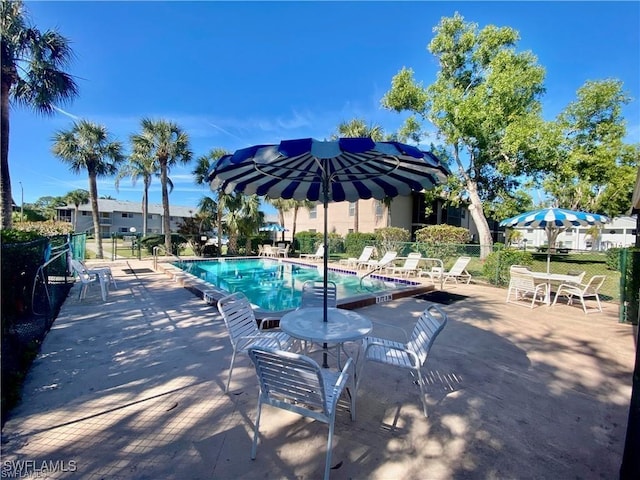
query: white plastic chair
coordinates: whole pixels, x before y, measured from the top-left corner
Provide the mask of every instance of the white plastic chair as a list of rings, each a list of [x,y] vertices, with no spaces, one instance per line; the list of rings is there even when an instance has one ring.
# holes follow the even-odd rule
[[[587,309],[585,299],[592,298],[596,300],[597,306],[597,311],[602,312],[602,308],[598,293],[606,278],[606,275],[593,275],[587,284],[561,284],[558,288],[553,303],[554,306],[560,295],[567,297],[569,306],[571,305],[574,296],[580,299],[585,315],[596,310],[594,309]]]
[[[466,284],[470,284],[471,276],[466,269],[471,259],[472,258],[465,256],[462,257],[459,257],[449,271],[441,271],[440,269],[428,271],[420,272],[421,275],[429,276],[432,282],[440,281],[441,279],[445,283],[450,279],[457,283],[459,279],[464,280]]]
[[[233,350],[228,377],[224,392],[228,392],[236,356],[238,352],[247,353],[248,349],[255,346],[262,346],[288,350],[292,345],[292,340],[289,335],[281,331],[269,332],[260,329],[250,302],[242,292],[237,292],[220,299],[217,304],[218,309],[222,316],[228,331]],[[270,321],[270,319],[262,319],[261,326]]]
[[[365,246],[362,251],[358,258],[352,257],[346,259],[340,260],[340,263],[348,266],[354,268],[360,268],[370,261],[372,255],[375,249],[373,246]]]
[[[422,257],[421,253],[417,252],[412,252],[408,254],[408,255],[403,265],[401,266],[389,266],[385,268],[388,274],[395,275],[401,275],[407,277],[412,274],[417,275],[419,271],[418,266]]]
[[[379,261],[373,260],[366,263],[367,268],[370,270],[376,269],[384,267],[388,265],[393,261],[394,261],[397,256],[397,251],[387,251]]]
[[[339,398],[346,386],[349,376],[348,371],[353,364],[350,358],[340,372],[320,367],[313,359],[303,355],[261,347],[249,348],[248,354],[255,366],[260,386],[251,456],[251,460],[256,458],[259,428],[262,406],[266,404],[326,423],[329,427],[324,475],[324,480],[329,479],[331,463],[333,436],[336,412]],[[351,420],[355,420],[355,405],[356,399],[354,390],[350,405]]]
[[[357,389],[362,379],[362,372],[367,362],[371,361],[410,370],[411,374],[415,376],[420,389],[424,415],[427,416],[427,406],[425,396],[425,379],[421,371],[426,362],[431,348],[436,338],[446,325],[448,318],[445,312],[435,304],[430,304],[419,317],[411,336],[406,343],[370,336],[363,340],[364,359],[358,376]],[[405,331],[391,325],[384,325],[390,327]]]
[[[309,260],[313,260],[315,261],[323,259],[324,255],[324,245],[320,245],[314,254],[300,254],[300,258],[305,258]]]
[[[85,262],[81,260],[77,260],[87,271],[90,274],[96,274],[105,276],[108,281],[113,285],[113,287],[117,289],[117,284],[112,272],[111,268],[107,266],[97,267],[93,267],[91,268],[87,266]]]
[[[71,259],[70,261],[72,274],[81,282],[81,286],[78,298],[81,300],[86,297],[86,293],[90,285],[98,281],[101,289],[101,296],[103,301],[107,301],[108,291],[107,292],[108,284],[108,279],[103,273],[90,273],[78,259]]]
[[[304,308],[309,307],[324,307],[324,282],[310,280],[304,282],[302,286],[302,294],[300,307]],[[337,287],[335,282],[331,281],[327,281],[327,307],[337,307]]]
[[[506,303],[511,303],[513,294],[513,300],[517,301],[522,299],[526,299],[527,295],[531,295],[532,298],[530,308],[534,307],[536,301],[543,303],[547,303],[548,291],[548,286],[546,282],[537,283],[529,270],[524,267],[515,265],[510,267],[510,276],[509,285],[507,293]]]

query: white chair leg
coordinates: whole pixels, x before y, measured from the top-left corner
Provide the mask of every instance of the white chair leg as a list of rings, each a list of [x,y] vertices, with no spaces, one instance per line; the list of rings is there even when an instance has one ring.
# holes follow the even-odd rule
[[[258,439],[259,431],[259,425],[260,421],[262,401],[260,396],[258,402],[255,425],[253,442],[251,452],[251,458],[253,461],[256,457]]]
[[[225,389],[225,393],[228,393],[232,374],[233,369],[236,355],[236,350],[234,349],[231,360],[230,366],[229,373]]]
[[[328,437],[327,446],[326,460],[325,464],[324,479],[329,480],[330,470],[331,465],[332,449],[333,435],[335,420],[335,407],[330,420]]]

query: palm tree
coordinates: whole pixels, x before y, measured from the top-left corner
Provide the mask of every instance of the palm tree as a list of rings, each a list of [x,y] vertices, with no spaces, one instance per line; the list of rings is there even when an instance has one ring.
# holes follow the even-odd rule
[[[141,122],[142,133],[131,135],[134,151],[143,152],[151,157],[159,170],[162,191],[163,219],[163,226],[165,237],[165,248],[168,253],[172,252],[171,239],[171,231],[168,187],[169,183],[168,175],[170,168],[177,164],[185,164],[191,161],[192,153],[189,147],[189,137],[177,124],[163,120],[154,121],[145,117]]]
[[[337,133],[332,136],[335,139],[342,137],[369,137],[375,141],[382,141],[384,138],[384,131],[382,127],[378,125],[372,125],[368,126],[364,120],[360,119],[353,119],[350,121],[340,123],[337,128]],[[359,204],[357,199],[354,206],[354,232],[359,232]]]
[[[255,234],[264,222],[264,213],[260,209],[260,198],[256,195],[242,195],[241,198],[240,217],[238,222],[239,232],[244,235],[246,239],[245,250],[245,254],[249,255],[252,247],[251,242],[251,236]]]
[[[52,115],[55,111],[55,104],[69,101],[77,95],[77,87],[71,76],[62,70],[68,63],[72,56],[68,40],[56,32],[49,30],[41,32],[28,24],[22,1],[10,1],[2,0],[0,8],[1,86],[0,187],[2,228],[12,228],[12,197],[8,155],[9,151],[10,128],[10,103],[30,107],[39,113]]]
[[[121,142],[111,140],[106,127],[84,120],[74,122],[72,130],[56,132],[52,152],[64,162],[68,164],[72,172],[78,173],[86,169],[89,179],[89,192],[92,209],[94,230],[97,241],[97,258],[103,258],[102,238],[100,228],[99,219],[97,177],[114,175],[117,171],[117,165],[124,160]]]
[[[131,177],[132,183],[135,187],[138,178],[142,178],[143,182],[142,210],[143,222],[142,232],[143,236],[147,234],[149,191],[153,176],[160,177],[158,166],[153,158],[148,151],[142,151],[142,146],[133,145],[134,152],[130,155],[127,163],[120,169],[116,177],[115,183],[116,189],[119,189],[120,179],[127,177]],[[172,181],[168,178],[169,191],[172,191],[173,187]]]
[[[202,185],[206,183],[208,173],[215,162],[228,153],[228,152],[222,149],[217,148],[211,150],[209,153],[198,158],[196,168],[191,172],[195,177],[195,182],[200,185]],[[217,238],[217,244],[219,249],[221,248],[222,244],[223,221],[224,211],[227,207],[225,206],[230,202],[232,202],[232,197],[219,189],[216,193],[218,199],[216,209],[217,218],[216,222]]]
[[[83,189],[77,189],[72,191],[68,192],[64,198],[67,204],[73,204],[75,208],[74,209],[74,223],[73,227],[75,232],[77,229],[77,224],[79,212],[79,206],[89,203],[90,199],[90,195],[88,191]]]
[[[278,212],[279,216],[279,220],[281,227],[285,228],[285,223],[284,214],[288,212],[294,208],[297,200],[289,199],[266,199],[267,203],[271,204]],[[282,232],[282,241],[284,241],[284,229]]]

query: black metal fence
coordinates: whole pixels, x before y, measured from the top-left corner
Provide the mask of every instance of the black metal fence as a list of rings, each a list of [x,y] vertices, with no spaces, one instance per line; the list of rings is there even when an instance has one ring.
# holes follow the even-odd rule
[[[73,255],[84,254],[84,244],[87,238],[83,235],[60,235],[26,242],[12,243],[3,243],[1,250],[1,304],[2,351],[1,364],[2,386],[2,419],[3,423],[7,412],[19,397],[19,392],[22,379],[65,300],[74,281],[68,270],[68,256]]]

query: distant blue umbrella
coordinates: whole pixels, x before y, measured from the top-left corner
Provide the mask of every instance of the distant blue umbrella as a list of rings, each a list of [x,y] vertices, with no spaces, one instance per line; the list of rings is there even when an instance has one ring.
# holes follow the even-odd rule
[[[524,213],[502,221],[500,222],[500,226],[510,227],[533,228],[543,228],[547,233],[548,240],[547,257],[547,273],[550,269],[550,260],[552,243],[557,234],[568,228],[582,226],[600,226],[610,221],[608,217],[599,214],[555,208],[545,208]]]
[[[282,226],[278,224],[269,224],[263,226],[259,228],[259,231],[272,232],[281,232],[288,231],[288,229],[287,229]]]
[[[224,156],[214,164],[207,177],[212,189],[230,193],[234,191],[272,198],[318,201],[324,205],[324,288],[327,289],[328,247],[327,206],[330,201],[336,202],[375,198],[380,200],[430,188],[445,181],[449,171],[432,153],[420,151],[417,147],[395,142],[376,142],[369,138],[343,138],[333,141],[323,141],[307,139],[288,140],[272,145],[257,145],[238,150],[232,155]],[[323,321],[327,322],[327,307],[325,298]]]

